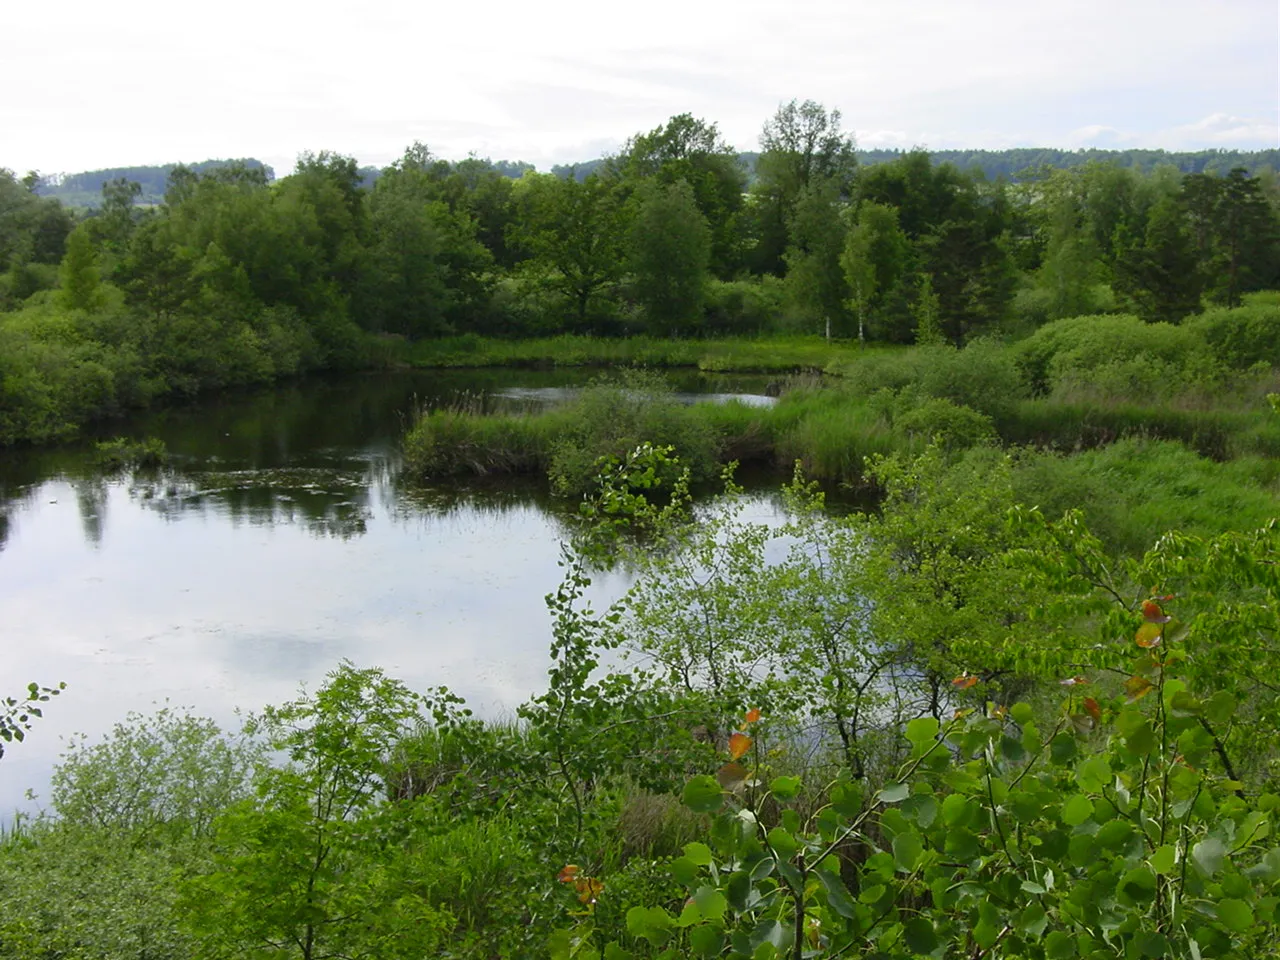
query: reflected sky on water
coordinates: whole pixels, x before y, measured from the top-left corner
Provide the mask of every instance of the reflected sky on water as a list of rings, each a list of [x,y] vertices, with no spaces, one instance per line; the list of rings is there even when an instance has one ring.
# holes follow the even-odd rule
[[[32,681],[68,684],[22,744],[12,744],[0,762],[0,812],[42,806],[22,800],[28,787],[47,800],[48,774],[66,736],[104,731],[127,714],[168,702],[233,725],[236,711],[289,700],[303,682],[313,687],[344,657],[361,666],[379,666],[417,689],[446,684],[484,715],[504,716],[544,685],[550,622],[543,598],[561,581],[560,550],[573,505],[551,500],[541,482],[462,487],[416,486],[398,476],[398,441],[414,407],[447,402],[458,391],[559,390],[583,381],[583,373],[486,372],[397,374],[297,383],[269,391],[156,412],[102,428],[101,436],[161,437],[172,455],[170,468],[150,476],[104,477],[94,468],[91,446],[0,453],[0,692],[12,696]],[[705,379],[679,384],[681,390],[720,394],[762,391],[764,381]],[[626,590],[625,574],[598,575],[589,596],[602,606]],[[777,515],[773,497],[763,494],[748,512],[758,519]]]

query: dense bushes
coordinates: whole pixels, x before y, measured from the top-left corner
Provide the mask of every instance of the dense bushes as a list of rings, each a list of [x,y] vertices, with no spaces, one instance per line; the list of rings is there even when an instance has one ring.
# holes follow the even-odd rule
[[[1280,655],[1266,640],[1280,620],[1280,529],[1200,538],[1174,530],[1139,558],[1115,557],[1073,513],[1059,520],[1017,504],[1020,481],[1039,468],[987,448],[953,459],[937,448],[871,465],[886,494],[878,513],[832,518],[801,476],[783,490],[784,526],[748,521],[733,491],[695,523],[682,495],[661,507],[628,495],[645,473],[677,467],[653,448],[601,481],[611,525],[641,524],[643,543],[597,531],[590,557],[625,562],[636,578],[625,599],[598,616],[583,605],[589,576],[582,544],[567,549],[565,579],[551,595],[551,664],[546,690],[519,708],[517,723],[483,723],[445,689],[416,694],[378,670],[341,664],[316,691],[250,717],[243,740],[230,741],[211,722],[165,713],[119,725],[101,742],[75,746],[55,775],[56,813],[0,837],[0,957],[138,960],[244,956],[449,957],[797,957],[860,953],[898,960],[953,953],[1028,960],[1141,956],[1233,960],[1276,958],[1280,854],[1276,844],[1280,701],[1271,683]],[[1174,446],[1140,445],[1100,452],[1084,472],[1103,484],[1115,468],[1146,471],[1141,500],[1201,469]],[[634,658],[626,668],[600,669],[621,648]]]

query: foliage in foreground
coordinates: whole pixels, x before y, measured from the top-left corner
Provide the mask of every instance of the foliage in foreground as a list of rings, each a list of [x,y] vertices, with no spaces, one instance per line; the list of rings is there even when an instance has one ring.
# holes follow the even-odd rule
[[[548,600],[554,626],[548,686],[507,725],[483,723],[445,689],[415,693],[378,671],[341,664],[320,688],[249,722],[255,745],[231,743],[211,724],[169,714],[119,728],[104,744],[74,749],[56,780],[55,817],[28,824],[0,844],[0,957],[173,957],[759,957],[1216,958],[1274,958],[1280,921],[1280,851],[1273,836],[1280,780],[1280,702],[1270,678],[1280,669],[1280,527],[1209,537],[1169,534],[1141,558],[1117,561],[1072,513],[1057,521],[1014,506],[1011,462],[949,461],[942,450],[871,466],[888,494],[878,515],[832,518],[800,477],[786,491],[789,518],[781,530],[742,520],[731,494],[721,510],[693,523],[687,476],[673,471],[668,451],[644,444],[602,464],[588,532],[565,556],[566,578]],[[621,605],[597,614],[582,602],[592,566],[619,555],[636,571],[636,585]],[[79,890],[94,889],[104,911],[86,911]],[[600,669],[626,651],[630,668]]]

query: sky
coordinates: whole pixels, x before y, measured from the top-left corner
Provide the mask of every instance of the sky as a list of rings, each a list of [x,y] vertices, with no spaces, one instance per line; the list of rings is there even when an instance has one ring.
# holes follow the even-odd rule
[[[328,0],[266,0],[234,7],[155,0],[63,0],[44,26],[9,34],[0,66],[0,166],[51,173],[119,166],[253,156],[287,174],[300,152],[328,149],[381,167],[418,139],[439,156],[526,160],[543,169],[616,151],[628,138],[685,111],[716,124],[727,141],[742,150],[756,149],[760,128],[783,101],[811,99],[842,112],[844,126],[863,148],[1145,147],[1262,149],[1280,146],[1280,7],[1276,0],[843,0],[648,0],[643,4],[493,0],[482,3],[390,0],[366,6]]]

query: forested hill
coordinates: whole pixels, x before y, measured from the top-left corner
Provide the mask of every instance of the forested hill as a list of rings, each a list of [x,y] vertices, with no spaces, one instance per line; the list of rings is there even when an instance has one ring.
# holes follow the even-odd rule
[[[1074,151],[1048,148],[1014,148],[1003,150],[948,150],[928,151],[933,164],[949,163],[963,171],[978,169],[989,179],[1001,178],[1018,179],[1021,174],[1041,168],[1071,169],[1093,162],[1109,163],[1147,173],[1159,166],[1170,165],[1182,173],[1203,173],[1224,175],[1234,168],[1242,167],[1251,175],[1257,175],[1265,169],[1280,170],[1280,149],[1252,151],[1228,150],[1207,150],[1191,152],[1173,152],[1157,149],[1106,150],[1093,148]],[[898,160],[907,150],[858,150],[858,162],[868,166]],[[580,181],[596,170],[606,161],[602,158],[569,165],[558,165],[551,171],[561,176],[568,176],[571,170]],[[738,157],[753,181],[758,152],[743,152]]]
[[[1004,150],[948,150],[928,152],[934,164],[949,163],[963,171],[979,168],[987,178],[1018,179],[1021,174],[1040,168],[1070,169],[1091,162],[1112,163],[1146,173],[1161,165],[1172,165],[1183,173],[1225,174],[1239,166],[1255,176],[1265,169],[1280,170],[1280,149],[1254,151],[1222,150],[1178,152],[1150,149],[1110,150],[1099,149],[1065,150],[1046,148],[1016,148]],[[41,196],[55,197],[71,207],[97,207],[101,201],[103,184],[118,179],[137,182],[141,189],[136,201],[144,205],[162,202],[169,174],[177,164],[165,164],[112,168],[52,176],[42,180],[35,191]],[[191,171],[202,175],[235,163],[264,171],[267,180],[275,179],[273,168],[254,158],[234,160],[213,159],[186,165]],[[573,164],[553,166],[552,172],[564,178],[572,172],[579,182],[602,167],[605,157]],[[868,166],[893,161],[905,155],[903,150],[865,150],[856,152],[860,163]],[[484,161],[501,175],[514,179],[535,168],[524,161]],[[752,182],[758,152],[743,152],[738,156]],[[370,188],[382,171],[373,166],[359,168],[363,185]]]
[[[42,196],[56,197],[68,206],[95,207],[101,204],[103,183],[121,179],[138,183],[141,189],[136,201],[143,204],[154,204],[162,201],[170,173],[178,164],[170,164],[133,166],[55,175],[42,179],[35,192]],[[193,172],[203,176],[230,165],[241,165],[249,169],[262,170],[268,182],[276,175],[271,167],[254,158],[237,159],[212,159],[184,165]]]

